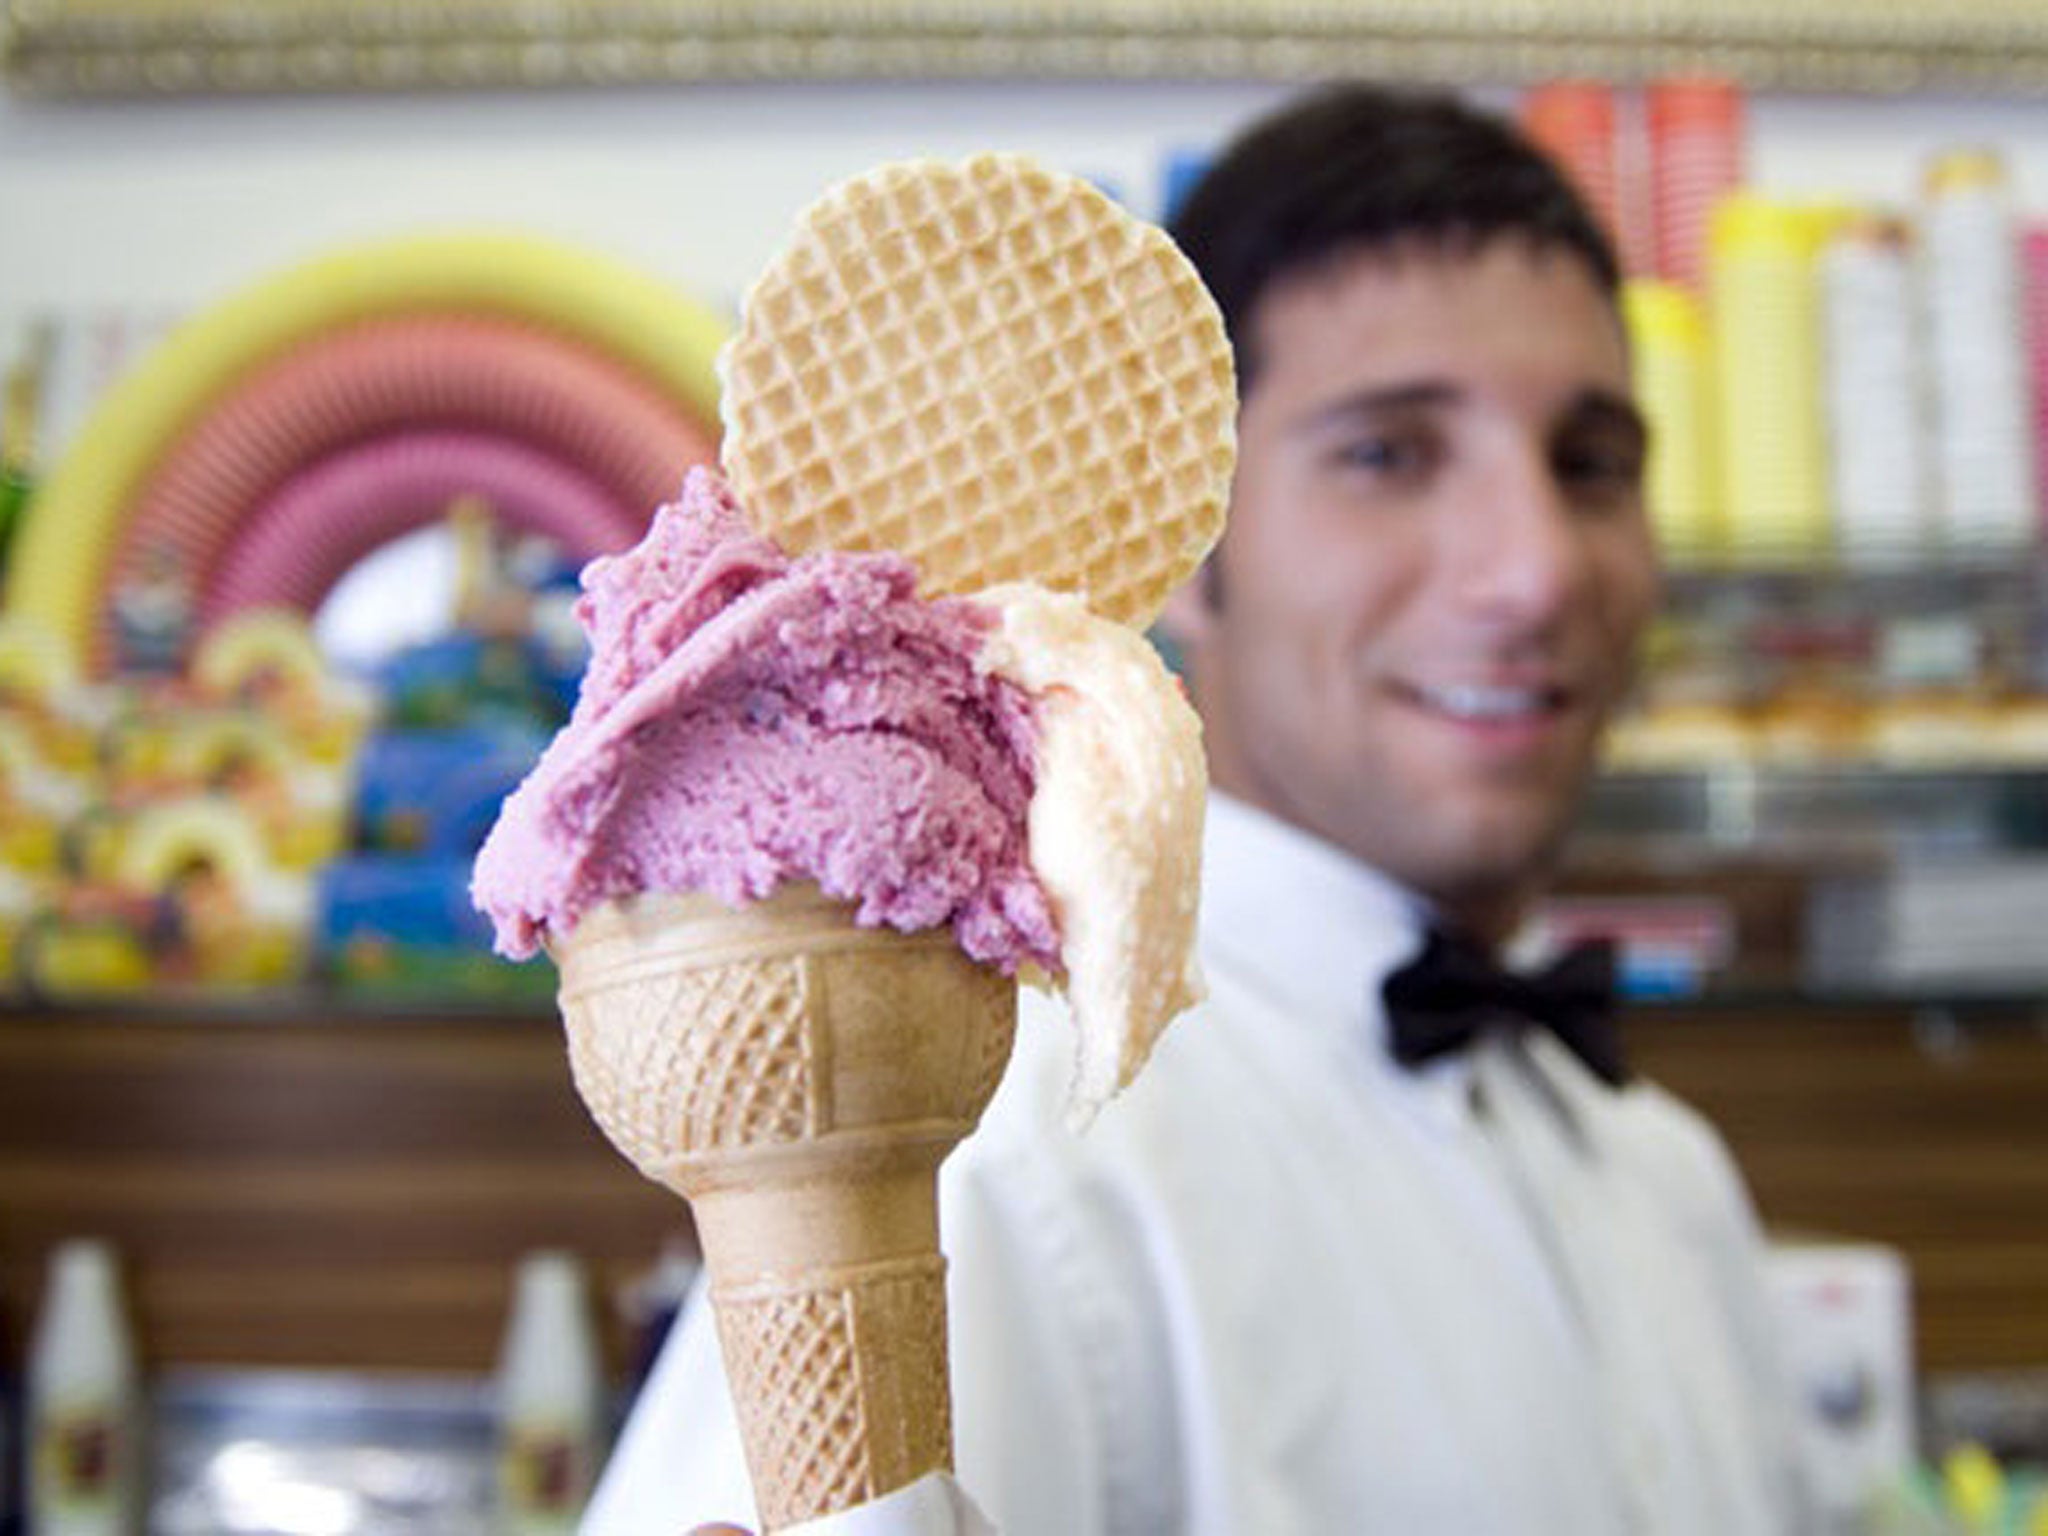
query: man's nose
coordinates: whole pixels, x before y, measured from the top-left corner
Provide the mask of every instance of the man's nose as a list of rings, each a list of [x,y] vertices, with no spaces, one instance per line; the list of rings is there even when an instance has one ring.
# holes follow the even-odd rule
[[[1466,504],[1452,521],[1459,529],[1456,569],[1461,596],[1486,616],[1517,625],[1547,625],[1583,595],[1586,566],[1584,539],[1574,508],[1546,453],[1530,448],[1506,454],[1475,478]]]

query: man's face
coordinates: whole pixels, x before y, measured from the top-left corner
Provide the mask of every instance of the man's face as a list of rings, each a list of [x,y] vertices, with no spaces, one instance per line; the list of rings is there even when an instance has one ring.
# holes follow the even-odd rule
[[[1616,314],[1577,258],[1502,238],[1470,250],[1425,248],[1359,255],[1269,290],[1251,318],[1256,373],[1242,406],[1237,481],[1210,602],[1193,589],[1176,599],[1175,626],[1189,649],[1215,784],[1336,843],[1485,932],[1500,934],[1547,870],[1593,764],[1601,724],[1629,681],[1635,641],[1658,600],[1658,571],[1640,492],[1645,433],[1630,401],[1625,346]]]

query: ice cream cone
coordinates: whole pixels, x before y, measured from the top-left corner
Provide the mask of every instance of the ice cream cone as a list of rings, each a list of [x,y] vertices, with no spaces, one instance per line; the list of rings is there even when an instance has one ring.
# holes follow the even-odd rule
[[[975,1126],[1007,1063],[1015,1023],[1015,983],[967,959],[944,928],[911,935],[856,927],[849,908],[802,884],[738,911],[703,896],[641,896],[600,907],[550,946],[561,969],[560,998],[577,1089],[607,1135],[642,1171],[690,1200],[710,1275],[711,1295],[763,1527],[771,1531],[861,1502],[952,1465],[942,1257],[938,1247],[936,1172],[942,1159]]]

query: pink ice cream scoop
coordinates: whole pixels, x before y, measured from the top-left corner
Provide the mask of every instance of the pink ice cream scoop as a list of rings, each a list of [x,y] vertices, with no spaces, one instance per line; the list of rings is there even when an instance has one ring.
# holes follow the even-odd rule
[[[912,931],[949,924],[968,955],[1011,972],[1027,959],[1057,971],[1060,939],[1049,901],[1028,860],[1026,822],[1033,790],[1035,714],[1024,690],[975,666],[996,614],[968,599],[919,600],[913,565],[896,555],[825,553],[792,558],[752,530],[721,479],[702,467],[690,472],[679,503],[661,508],[640,545],[587,566],[578,611],[594,653],[572,719],[507,803],[476,861],[472,896],[494,922],[499,952],[522,959],[604,901],[643,892],[709,892],[734,905],[763,898],[784,882],[814,880],[828,896],[856,902],[859,923]]]

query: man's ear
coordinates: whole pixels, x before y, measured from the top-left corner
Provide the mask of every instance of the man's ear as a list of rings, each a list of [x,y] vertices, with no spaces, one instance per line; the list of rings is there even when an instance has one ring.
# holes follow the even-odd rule
[[[1217,551],[1212,551],[1192,578],[1185,582],[1170,595],[1157,622],[1159,630],[1182,652],[1198,651],[1213,634],[1221,591],[1221,576]]]

